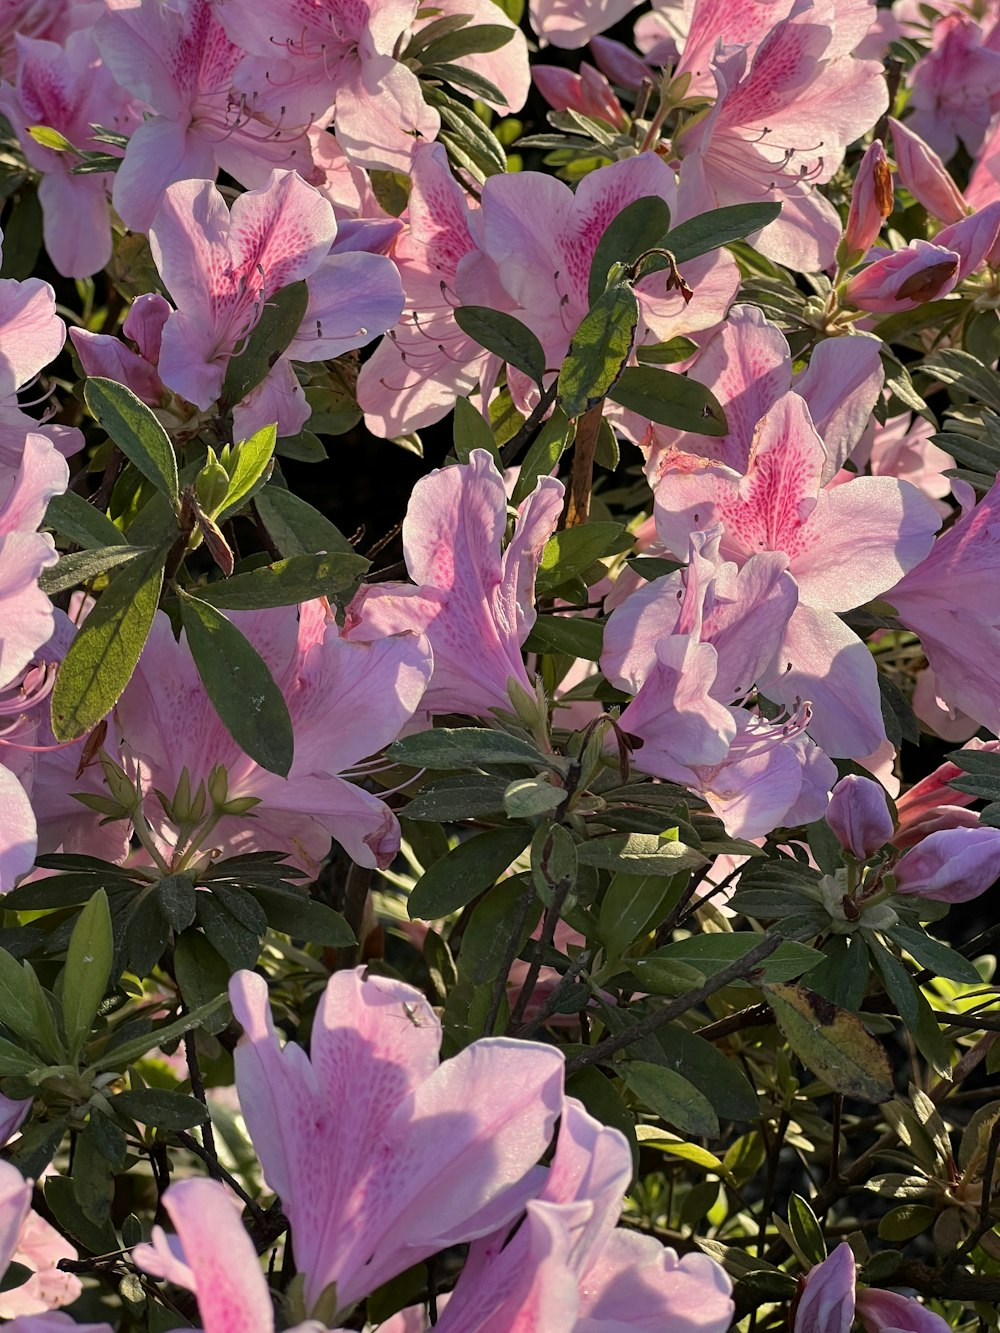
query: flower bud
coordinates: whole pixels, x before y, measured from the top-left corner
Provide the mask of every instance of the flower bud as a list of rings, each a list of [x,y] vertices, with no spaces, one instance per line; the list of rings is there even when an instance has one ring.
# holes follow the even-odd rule
[[[889,118],[892,131],[895,159],[900,180],[912,196],[934,217],[945,223],[959,222],[968,214],[968,208],[961,194],[938,155],[921,138],[895,119]]]
[[[856,1266],[853,1253],[847,1242],[842,1242],[828,1258],[810,1270],[802,1287],[795,1314],[794,1333],[849,1333],[854,1320]]]
[[[1000,875],[1000,829],[980,826],[975,828],[950,828],[931,833],[901,858],[895,869],[896,891],[950,903],[967,901],[979,896],[989,888]]]
[[[911,310],[928,301],[948,294],[958,281],[961,258],[957,252],[917,239],[907,248],[889,253],[858,272],[846,283],[845,296],[847,302],[862,310],[878,313]]]
[[[842,847],[858,860],[865,860],[891,840],[893,832],[893,823],[887,807],[884,790],[879,783],[859,775],[848,775],[837,784],[833,791],[826,814],[826,820]]]
[[[862,159],[854,185],[845,235],[845,249],[848,256],[864,255],[879,235],[883,222],[891,213],[893,205],[893,185],[885,151],[880,141],[874,140]]]
[[[857,1300],[857,1313],[867,1333],[947,1333],[950,1327],[944,1319],[928,1310],[915,1299],[894,1292],[870,1288],[859,1293]]]

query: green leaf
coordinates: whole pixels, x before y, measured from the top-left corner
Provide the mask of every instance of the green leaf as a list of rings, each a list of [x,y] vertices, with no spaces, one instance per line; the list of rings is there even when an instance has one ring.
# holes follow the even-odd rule
[[[176,937],[174,951],[174,971],[185,1005],[192,1009],[220,998],[226,1000],[231,972],[230,967],[200,930],[188,929]],[[212,1034],[226,1028],[231,1016],[228,1004],[223,1004],[216,1013],[202,1020],[204,1028]]]
[[[558,404],[569,419],[575,419],[604,399],[621,376],[632,350],[638,319],[638,303],[634,291],[627,283],[617,282],[599,296],[576,330],[558,376]]]
[[[523,460],[511,499],[513,505],[518,506],[534,489],[540,477],[549,475],[555,467],[562,455],[572,442],[575,432],[575,423],[571,423],[560,409],[555,408],[535,438]]]
[[[65,1062],[66,1053],[57,1033],[51,1004],[29,962],[18,963],[10,953],[0,947],[0,1017],[7,1028],[49,1060],[58,1063]]]
[[[542,597],[577,575],[582,575],[599,559],[630,549],[634,544],[634,538],[621,524],[604,521],[585,523],[556,533],[545,545],[536,578],[536,593]]]
[[[697,344],[687,337],[678,336],[665,342],[636,345],[635,353],[639,364],[656,366],[669,364],[688,359],[697,349]]]
[[[232,469],[229,485],[222,508],[216,517],[219,524],[240,510],[270,475],[276,442],[276,426],[272,424],[262,428],[236,446],[236,461]]]
[[[757,1093],[738,1062],[725,1055],[710,1042],[675,1023],[659,1029],[657,1038],[663,1051],[663,1063],[681,1074],[707,1097],[720,1118],[748,1121],[755,1120],[759,1114]]]
[[[727,967],[760,944],[761,937],[758,933],[750,931],[691,936],[687,939],[670,943],[643,958],[644,963],[656,960],[680,962],[694,968],[706,978]],[[825,957],[820,951],[794,941],[785,941],[754,970],[763,980],[778,982],[792,980],[821,963]]]
[[[425,83],[423,87],[424,99],[439,111],[443,126],[438,138],[445,146],[450,158],[464,168],[485,177],[506,172],[507,160],[503,147],[473,109],[457,101],[438,88]]]
[[[631,833],[597,838],[581,844],[579,848],[580,863],[637,875],[672,875],[706,864],[707,857],[678,841],[643,833]]]
[[[320,512],[290,492],[270,484],[256,495],[254,502],[258,514],[272,540],[285,557],[318,553],[333,553],[355,554],[354,549],[345,536]]]
[[[67,491],[50,499],[42,525],[54,530],[78,545],[88,549],[102,548],[111,545],[126,546],[126,537],[107,515],[73,491]]]
[[[30,1054],[6,1039],[0,1037],[0,1078],[13,1077],[24,1075],[35,1075],[39,1069],[39,1059],[37,1055]]]
[[[939,1076],[946,1077],[950,1069],[950,1051],[933,1012],[904,965],[875,939],[869,936],[867,942],[884,983],[886,991],[896,1008],[908,1034]]]
[[[488,830],[462,842],[446,856],[435,862],[416,884],[409,897],[408,910],[411,920],[432,920],[448,915],[469,903],[482,892],[492,886],[528,844],[532,830],[526,826]]]
[[[171,1131],[186,1130],[208,1122],[210,1118],[207,1107],[190,1096],[175,1091],[156,1088],[149,1088],[135,1091],[124,1091],[115,1096],[112,1103],[116,1111],[128,1118],[146,1126]]]
[[[461,463],[468,463],[472,450],[479,449],[487,450],[496,464],[500,467],[500,457],[492,429],[489,423],[467,398],[458,398],[455,404],[453,430],[453,445],[456,456]]]
[[[299,892],[289,892],[255,885],[248,890],[265,911],[269,927],[293,938],[332,948],[348,948],[358,943],[353,931],[340,912]]]
[[[886,1052],[879,1042],[866,1031],[860,1019],[804,987],[775,983],[763,987],[779,1028],[802,1063],[833,1091],[867,1102],[887,1102],[894,1094],[892,1067]]]
[[[70,938],[63,975],[62,1004],[63,1021],[71,1057],[76,1058],[88,1034],[106,993],[111,974],[114,951],[114,940],[107,894],[100,888],[80,912]]]
[[[501,89],[484,76],[465,66],[447,62],[424,66],[420,71],[421,77],[427,79],[442,80],[482,101],[501,107],[508,106],[508,101]]]
[[[711,391],[697,381],[672,372],[649,366],[626,367],[617,383],[608,395],[618,404],[656,423],[710,436],[723,436],[728,429],[724,411]]]
[[[370,566],[370,562],[360,555],[340,553],[293,556],[266,566],[211,583],[198,589],[198,598],[211,606],[237,610],[252,610],[294,605],[323,596],[331,596],[357,582]]]
[[[445,770],[496,764],[527,764],[537,768],[549,767],[549,761],[530,744],[506,733],[486,728],[470,727],[426,731],[405,737],[389,746],[385,754],[391,762],[421,768]]]
[[[283,777],[287,776],[293,759],[294,739],[287,705],[266,664],[251,644],[229,620],[208,603],[179,590],[181,618],[198,672],[214,708],[237,744],[262,767]]]
[[[459,962],[459,973],[463,979],[475,985],[493,982],[499,975],[508,947],[512,930],[512,923],[528,890],[523,876],[513,876],[495,885],[475,907],[463,932]],[[524,923],[519,940],[519,949],[525,946],[541,914],[541,904],[535,900]]]
[[[314,464],[326,461],[328,457],[327,449],[313,431],[303,429],[297,435],[280,437],[276,442],[275,453],[280,457],[308,464]]]
[[[891,1242],[902,1242],[910,1240],[930,1229],[939,1215],[938,1210],[931,1206],[912,1203],[905,1203],[892,1208],[878,1221],[878,1238]]]
[[[931,937],[922,929],[898,925],[889,932],[890,937],[911,955],[921,966],[929,969],[937,975],[963,984],[980,985],[982,980],[973,964],[950,947]]]
[[[555,810],[565,799],[566,793],[562,788],[555,787],[543,777],[518,778],[508,786],[504,795],[504,809],[509,819],[526,819],[535,818]]]
[[[443,35],[418,49],[421,66],[451,62],[469,55],[492,52],[505,46],[514,36],[514,29],[504,25],[494,24],[464,25],[459,29]]]
[[[538,618],[524,646],[527,651],[539,653],[557,653],[592,661],[598,661],[603,650],[603,622],[584,616],[543,615]]]
[[[782,206],[778,203],[767,202],[742,204],[718,208],[684,221],[666,236],[666,246],[679,264],[759,231],[779,216]],[[654,271],[651,265],[645,272]]]
[[[149,633],[157,608],[164,574],[165,548],[152,549],[115,573],[70,645],[58,672],[52,696],[52,729],[58,741],[72,741],[88,733],[116,704],[132,676]]]
[[[796,1193],[792,1193],[789,1199],[788,1212],[788,1222],[798,1250],[808,1263],[813,1266],[818,1264],[827,1258],[827,1249],[823,1231],[815,1214],[806,1200]]]
[[[660,196],[651,195],[634,200],[613,218],[599,240],[591,266],[588,285],[588,305],[593,306],[607,286],[610,271],[615,262],[630,266],[646,251],[665,245],[670,225],[670,209]]]
[[[686,880],[686,876],[665,880],[662,876],[622,873],[613,876],[603,897],[599,913],[599,936],[609,960],[618,959],[630,945],[664,919]]]
[[[195,918],[197,903],[197,893],[194,879],[189,875],[177,873],[160,880],[156,887],[156,897],[158,907],[166,921],[175,932],[179,933],[191,925]]]
[[[624,1083],[646,1107],[681,1133],[699,1137],[718,1137],[720,1130],[718,1117],[707,1097],[685,1078],[675,1071],[647,1061],[630,1061],[619,1068]]]
[[[101,426],[122,452],[159,491],[168,497],[175,508],[179,505],[179,486],[176,456],[169,438],[153,412],[130,390],[116,381],[100,377],[90,377],[84,385],[84,398],[88,407]]]
[[[454,317],[462,331],[481,346],[525,374],[536,383],[541,383],[545,370],[545,356],[541,343],[531,329],[513,316],[481,306],[465,305],[454,309]]]
[[[51,596],[75,587],[123,564],[127,563],[148,552],[149,548],[137,547],[117,543],[110,545],[87,549],[62,556],[55,565],[42,571],[38,581],[39,587]]]
[[[506,778],[487,775],[465,774],[457,777],[444,778],[421,789],[400,813],[407,819],[422,821],[451,822],[502,811],[504,793],[508,784]]]
[[[280,289],[265,301],[258,322],[251,332],[241,353],[231,358],[227,366],[220,401],[225,406],[235,406],[261,383],[296,335],[305,317],[309,297],[306,282],[298,281]]]
[[[118,1045],[92,1063],[91,1067],[96,1071],[111,1069],[122,1069],[156,1047],[166,1045],[181,1038],[185,1033],[201,1025],[204,1020],[216,1012],[228,998],[224,995],[219,995],[214,999],[192,1010],[178,1019]]]

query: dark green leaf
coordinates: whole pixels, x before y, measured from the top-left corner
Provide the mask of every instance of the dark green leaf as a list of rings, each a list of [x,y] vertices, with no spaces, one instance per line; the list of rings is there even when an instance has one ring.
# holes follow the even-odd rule
[[[482,449],[487,451],[499,466],[500,458],[493,432],[489,423],[467,398],[458,398],[455,404],[453,430],[453,445],[456,456],[461,463],[467,463],[473,449]]]
[[[151,550],[116,572],[72,642],[60,666],[52,696],[52,728],[58,741],[75,740],[89,732],[115,706],[131,677],[149,633],[157,609],[164,571],[165,549]]]
[[[114,941],[107,894],[101,888],[93,896],[79,914],[70,939],[63,975],[62,1010],[65,1031],[71,1057],[75,1059],[88,1035],[106,993],[111,974],[114,951]]]
[[[411,919],[432,920],[447,915],[464,906],[493,884],[528,844],[531,834],[530,827],[518,826],[487,831],[462,842],[446,856],[433,864],[416,884],[408,899],[408,911]]]
[[[453,315],[463,332],[484,348],[525,374],[536,383],[540,383],[545,373],[545,357],[543,348],[536,335],[514,316],[482,306],[464,305],[456,308]]]
[[[231,622],[206,602],[178,590],[183,624],[191,652],[208,695],[225,726],[239,746],[262,767],[283,777],[287,775],[293,759],[294,738],[287,705],[266,664],[256,650]]]
[[[261,383],[292,341],[303,322],[308,304],[308,288],[303,280],[278,290],[265,301],[258,322],[250,334],[242,352],[229,361],[226,371],[220,401],[229,407],[236,405]]]
[[[122,452],[155,487],[168,498],[176,508],[179,503],[179,486],[176,456],[169,438],[153,412],[129,389],[116,381],[100,377],[90,377],[84,385],[84,397],[88,407],[102,427]]]
[[[319,438],[311,431],[303,429],[297,435],[278,438],[275,447],[275,453],[280,457],[308,464],[313,464],[326,461],[328,457],[327,449]]]
[[[662,197],[650,195],[634,200],[613,218],[599,240],[591,266],[588,285],[588,303],[591,307],[605,290],[611,268],[616,263],[631,265],[645,252],[665,244],[670,225],[670,209]]]
[[[187,928],[195,918],[197,900],[194,880],[188,875],[177,873],[158,881],[157,890],[158,906],[164,917],[174,931],[179,933]]]
[[[43,525],[58,532],[80,546],[91,550],[112,545],[127,546],[124,533],[104,513],[75,492],[67,491],[52,498],[48,504]]]
[[[42,571],[38,579],[39,587],[51,596],[75,587],[96,577],[120,565],[125,564],[148,552],[148,548],[138,547],[117,543],[113,545],[87,549],[62,556],[55,565]]]
[[[443,770],[498,764],[527,764],[537,768],[548,767],[548,761],[530,744],[506,733],[486,728],[470,727],[464,728],[430,730],[405,737],[389,747],[385,754],[391,762],[416,767]]]
[[[299,497],[274,485],[269,485],[255,497],[254,503],[261,520],[275,544],[285,557],[290,557],[318,553],[335,553],[354,554],[354,549],[343,534],[322,514]]]
[[[939,1076],[946,1077],[950,1068],[949,1047],[927,1002],[904,965],[877,941],[869,937],[868,944],[884,983],[886,992],[896,1008],[908,1034]]]
[[[465,66],[447,62],[438,64],[424,66],[421,70],[421,77],[427,79],[441,80],[448,83],[479,100],[488,102],[498,107],[504,107],[509,104],[501,89],[481,74]]]
[[[512,504],[519,505],[532,492],[539,478],[550,474],[573,439],[575,427],[559,409],[554,409],[552,414],[543,425],[524,458],[512,496]]]
[[[525,645],[526,651],[540,653],[561,653],[591,661],[598,661],[603,649],[603,622],[583,616],[567,616],[543,615],[538,618]]]
[[[198,929],[187,929],[176,938],[174,952],[174,971],[185,1005],[193,1009],[222,997],[226,998],[231,973],[229,965]],[[212,1034],[226,1027],[231,1016],[229,1006],[224,1003],[214,1014],[202,1020],[204,1028]]]
[[[251,929],[228,909],[215,892],[198,894],[197,919],[208,940],[234,971],[244,968],[253,968],[259,956],[262,931]]]
[[[923,929],[897,925],[889,933],[892,939],[909,953],[921,966],[931,970],[934,974],[964,984],[979,985],[982,979],[973,964],[961,955],[941,942],[927,935]]]
[[[211,583],[198,589],[199,600],[212,606],[238,610],[253,610],[293,605],[323,596],[331,597],[360,579],[371,563],[358,554],[338,553],[333,554],[293,556],[266,566]]]
[[[803,1258],[813,1267],[827,1258],[827,1249],[823,1231],[815,1214],[806,1200],[794,1192],[789,1198],[788,1217],[789,1226],[798,1249]]]
[[[678,1072],[707,1097],[719,1117],[734,1120],[755,1120],[758,1114],[758,1099],[755,1091],[739,1063],[726,1056],[710,1042],[675,1023],[660,1029],[657,1039],[663,1051],[662,1063]]]
[[[421,789],[401,813],[408,819],[424,821],[451,822],[502,811],[504,793],[508,784],[506,778],[474,774],[465,774],[461,776],[441,779]]]
[[[674,363],[689,358],[697,349],[697,345],[690,338],[678,336],[665,342],[652,344],[638,344],[635,350],[636,358],[640,364],[658,366]]]
[[[159,1028],[153,1028],[147,1033],[119,1044],[93,1063],[94,1070],[122,1069],[157,1046],[163,1046],[182,1037],[184,1033],[200,1026],[203,1020],[217,1011],[226,999],[222,994],[213,1000],[185,1014],[180,1018]]]
[[[718,1117],[708,1098],[686,1079],[675,1071],[654,1063],[643,1061],[632,1061],[621,1066],[620,1071],[623,1081],[645,1106],[681,1133],[698,1137],[717,1137],[720,1131]]]
[[[442,35],[419,49],[421,66],[451,62],[469,55],[492,52],[505,46],[514,36],[514,29],[504,25],[494,24],[469,25]]]
[[[730,965],[759,945],[762,936],[749,930],[739,932],[696,935],[666,945],[639,961],[647,963],[657,960],[681,962],[695,969],[707,978]],[[755,974],[768,981],[791,981],[819,964],[823,958],[822,952],[795,941],[785,941],[767,958],[755,968]]]
[[[734,241],[742,239],[760,230],[779,216],[782,206],[774,201],[721,207],[692,218],[678,225],[666,238],[666,246],[679,264]],[[645,272],[654,271],[649,267]]]
[[[503,147],[473,109],[457,101],[438,88],[424,84],[424,99],[438,110],[444,127],[438,136],[451,157],[457,164],[485,177],[506,172],[507,160]]]
[[[609,959],[616,959],[639,938],[663,920],[678,897],[687,877],[665,879],[660,875],[644,875],[640,873],[618,873],[613,876],[602,899],[599,916],[599,938]]]
[[[638,319],[638,303],[634,291],[627,283],[619,282],[611,286],[598,297],[574,333],[567,356],[558,375],[558,404],[568,418],[575,419],[605,398],[621,376],[632,350]]]
[[[18,963],[7,950],[0,948],[0,1019],[16,1036],[25,1041],[45,1057],[55,1063],[64,1062],[66,1054],[57,1033],[51,1006],[34,970],[28,962]]]
[[[342,915],[324,904],[310,898],[303,892],[288,892],[256,886],[248,890],[265,911],[269,927],[297,939],[332,948],[348,948],[357,943],[354,933]]]
[[[476,906],[463,933],[459,958],[459,975],[475,985],[496,981],[509,945],[512,929],[511,922],[516,919],[522,900],[531,890],[522,876],[514,876],[495,885]],[[524,947],[537,923],[541,912],[541,904],[535,900],[524,923],[518,943],[519,949]]]
[[[696,380],[650,366],[626,367],[609,396],[622,406],[652,421],[678,429],[713,436],[725,435],[728,428],[724,412],[714,395]]]
[[[136,1091],[124,1091],[115,1096],[112,1103],[116,1110],[129,1119],[146,1126],[166,1130],[185,1130],[208,1122],[209,1114],[205,1105],[190,1096],[178,1092],[162,1089],[150,1088]]]

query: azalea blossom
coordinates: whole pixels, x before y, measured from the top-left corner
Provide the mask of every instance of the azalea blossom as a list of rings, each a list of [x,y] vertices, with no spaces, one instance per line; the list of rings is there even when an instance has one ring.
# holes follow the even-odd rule
[[[293,172],[274,172],[265,187],[239,195],[230,212],[217,188],[209,181],[183,181],[167,188],[149,235],[154,259],[176,307],[163,324],[157,370],[164,384],[205,411],[221,394],[227,365],[261,317],[265,303],[285,286],[307,279],[310,299],[299,331],[257,392],[294,378],[288,360],[326,360],[363,345],[397,321],[403,301],[398,275],[388,258],[361,252],[330,254],[338,229],[331,204]],[[279,436],[298,433],[309,413],[298,384],[290,387],[290,403],[278,421]],[[240,439],[275,418],[259,410],[236,422]]]
[[[417,586],[395,583],[370,584],[361,589],[348,610],[346,633],[350,640],[373,640],[409,629],[425,633],[434,651],[434,672],[421,707],[429,712],[488,715],[491,708],[510,709],[509,682],[532,690],[520,650],[535,621],[534,582],[544,545],[556,528],[565,488],[555,479],[543,478],[520,507],[512,538],[501,556],[500,546],[507,520],[507,502],[502,478],[488,452],[473,449],[468,464],[437,470],[415,483],[401,533],[407,569]]]
[[[225,771],[225,794],[201,844],[189,851],[215,855],[220,851],[280,850],[314,874],[335,836],[359,865],[387,866],[399,848],[399,827],[387,804],[340,775],[396,738],[420,703],[432,666],[427,642],[415,634],[388,635],[371,644],[346,642],[322,602],[309,602],[302,607],[231,614],[231,619],[262,655],[287,703],[295,738],[294,761],[286,779],[259,767],[233,740],[209,701],[183,635],[178,642],[164,613],[158,613],[138,667],[116,710],[125,766],[145,796],[144,815],[165,858],[179,852],[178,833],[161,804],[158,792],[172,798],[184,776],[193,794],[203,782],[209,790],[216,767]],[[240,814],[224,810],[234,801]]]
[[[947,1333],[949,1325],[914,1299],[872,1289],[855,1294],[856,1264],[850,1246],[844,1241],[824,1260],[809,1271],[802,1285],[795,1309],[793,1333],[850,1333],[856,1313],[867,1333]]]
[[[298,1271],[304,1275],[307,1312],[331,1283],[336,1283],[336,1305],[345,1312],[382,1283],[439,1250],[492,1233],[512,1222],[540,1187],[538,1161],[563,1110],[563,1057],[556,1049],[506,1038],[483,1038],[440,1064],[441,1022],[419,991],[392,978],[369,976],[362,969],[334,974],[328,983],[313,1022],[310,1057],[292,1043],[281,1048],[269,1011],[266,981],[255,973],[238,972],[229,986],[233,1009],[245,1032],[235,1054],[237,1086],[244,1115],[269,1185],[279,1196],[290,1225]]]

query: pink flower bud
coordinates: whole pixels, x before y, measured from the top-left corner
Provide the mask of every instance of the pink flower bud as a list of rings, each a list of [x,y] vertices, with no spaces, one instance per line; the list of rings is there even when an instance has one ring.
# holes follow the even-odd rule
[[[892,252],[872,263],[851,278],[846,286],[845,294],[849,303],[862,310],[881,313],[914,309],[926,302],[947,295],[957,283],[961,259],[957,252],[917,239],[904,249]]]
[[[803,1285],[795,1313],[793,1333],[849,1333],[854,1320],[856,1267],[853,1253],[848,1243],[842,1242],[828,1258],[810,1270]]]
[[[967,215],[968,209],[964,199],[938,155],[918,136],[897,120],[890,118],[889,123],[892,129],[895,158],[900,181],[917,201],[934,217],[945,223],[959,222]]]
[[[893,825],[886,803],[884,790],[879,783],[859,775],[848,775],[837,784],[833,791],[826,814],[827,822],[842,846],[858,860],[865,860],[892,839]]]
[[[1000,875],[1000,829],[980,826],[972,828],[948,828],[931,833],[902,857],[895,868],[896,892],[915,895],[950,903],[967,901],[979,896],[989,888]]]
[[[857,1300],[857,1312],[867,1333],[948,1333],[949,1326],[944,1319],[928,1310],[916,1300],[890,1291],[868,1289],[859,1293]]]
[[[893,205],[893,186],[885,151],[880,141],[874,140],[862,159],[854,185],[845,235],[845,248],[848,255],[864,255],[878,237],[883,222],[891,213]]]

